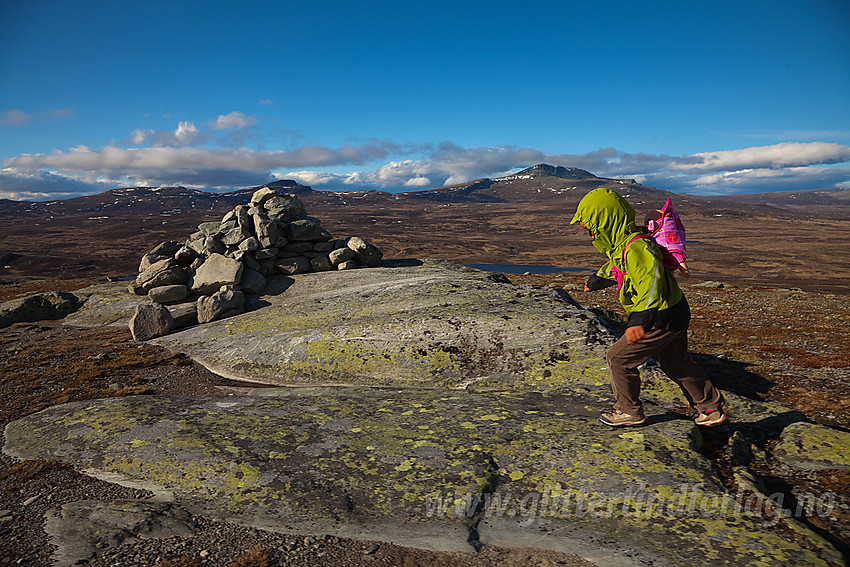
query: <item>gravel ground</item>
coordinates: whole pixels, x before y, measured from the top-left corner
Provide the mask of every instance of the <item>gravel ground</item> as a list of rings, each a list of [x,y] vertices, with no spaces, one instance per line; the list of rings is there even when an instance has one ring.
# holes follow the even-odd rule
[[[710,284],[706,287],[684,285],[693,313],[691,350],[721,388],[754,398],[776,400],[804,413],[810,420],[845,429],[850,428],[850,310],[844,296],[760,287],[743,288]],[[221,386],[234,385],[182,356],[132,341],[126,329],[85,329],[66,327],[56,320],[21,324],[0,330],[0,427],[15,419],[57,403],[129,394],[221,394]],[[138,540],[104,551],[88,566],[159,566],[368,565],[475,566],[589,565],[572,555],[538,550],[485,548],[476,553],[431,552],[380,542],[358,541],[323,535],[304,537],[273,533],[192,516],[193,536]],[[66,503],[84,500],[123,500],[149,497],[147,492],[120,487],[82,475],[59,462],[19,462],[2,454],[0,458],[0,565],[47,566],[53,549],[43,529],[45,513]],[[776,438],[758,439],[758,454],[750,467],[758,472],[770,491],[837,493],[837,513],[827,518],[806,518],[810,525],[846,553],[850,550],[850,474],[837,472],[803,473],[780,466],[768,453]],[[513,282],[564,287],[582,303],[620,312],[610,289],[590,295],[577,290],[585,278],[567,274],[539,276],[509,276]],[[728,440],[720,429],[709,436],[708,452],[721,470],[729,466],[723,448]],[[0,287],[0,299],[60,287],[43,281],[40,286],[12,289]]]

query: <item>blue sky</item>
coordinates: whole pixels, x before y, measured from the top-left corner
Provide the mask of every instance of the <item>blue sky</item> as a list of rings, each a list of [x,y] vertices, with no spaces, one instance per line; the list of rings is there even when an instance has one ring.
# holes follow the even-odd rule
[[[296,2],[0,0],[0,198],[40,200],[71,197],[126,186],[181,185],[216,191],[243,188],[286,177],[325,190],[379,189],[389,191],[424,189],[484,177],[497,177],[540,162],[582,168],[604,177],[629,177],[665,190],[705,195],[850,186],[850,3],[845,0],[628,1],[488,2],[455,0],[422,2],[301,0]]]

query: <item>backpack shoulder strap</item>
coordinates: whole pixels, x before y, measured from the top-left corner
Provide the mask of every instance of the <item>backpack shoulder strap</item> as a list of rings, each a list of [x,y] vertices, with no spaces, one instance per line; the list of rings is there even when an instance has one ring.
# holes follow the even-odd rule
[[[623,250],[622,257],[621,259],[624,267],[625,267],[624,263],[625,259],[625,253],[630,244],[631,244],[637,240],[643,238],[651,239],[650,235],[643,234],[639,234],[634,237],[628,241]]]

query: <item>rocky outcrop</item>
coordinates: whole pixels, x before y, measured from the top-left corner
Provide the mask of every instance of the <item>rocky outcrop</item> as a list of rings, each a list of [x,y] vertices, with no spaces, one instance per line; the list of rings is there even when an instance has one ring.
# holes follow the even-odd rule
[[[441,387],[543,387],[563,381],[567,374],[594,383],[607,384],[603,350],[615,338],[598,316],[578,306],[566,292],[552,288],[514,286],[491,274],[443,261],[393,261],[372,269],[269,277],[264,292],[254,299],[245,313],[157,338],[153,342],[188,355],[216,373],[232,379],[282,385],[353,384]],[[199,300],[198,320],[207,320]]]
[[[34,295],[19,299],[13,300],[0,304],[0,329],[19,322],[30,322],[48,319],[60,319],[76,311],[82,303],[79,297],[71,293],[54,291]]]
[[[380,249],[358,237],[337,239],[321,226],[320,221],[307,215],[304,205],[295,195],[281,194],[269,187],[263,187],[254,193],[248,205],[239,205],[224,216],[220,222],[204,222],[185,242],[169,241],[162,243],[141,258],[138,277],[130,287],[131,292],[145,296],[154,303],[172,305],[189,301],[196,302],[201,323],[240,313],[244,302],[230,301],[227,308],[221,308],[221,294],[226,287],[237,293],[259,294],[270,276],[353,269],[378,266],[383,255]]]

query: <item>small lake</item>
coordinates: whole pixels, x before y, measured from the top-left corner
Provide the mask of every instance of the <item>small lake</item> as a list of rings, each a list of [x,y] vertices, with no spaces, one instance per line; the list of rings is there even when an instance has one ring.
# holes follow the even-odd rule
[[[491,272],[499,272],[509,274],[523,274],[527,272],[533,274],[549,274],[561,272],[588,272],[594,270],[583,268],[567,267],[563,267],[543,265],[525,265],[503,264],[467,264],[468,267]]]

